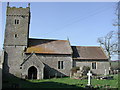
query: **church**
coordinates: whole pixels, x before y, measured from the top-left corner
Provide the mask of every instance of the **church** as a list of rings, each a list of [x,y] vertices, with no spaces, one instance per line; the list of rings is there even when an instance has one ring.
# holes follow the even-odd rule
[[[91,70],[92,71],[97,74],[105,74],[104,69],[108,70],[107,71],[106,73],[108,74],[109,65],[108,58],[101,47],[96,46],[71,46],[69,40],[61,40],[47,39],[43,39],[29,38],[29,29],[31,13],[30,10],[30,3],[26,8],[18,7],[20,8],[14,7],[10,7],[8,2],[7,6],[6,17],[5,35],[4,37],[3,56],[3,63],[2,65],[3,69],[3,73],[7,75],[9,73],[17,77],[25,79],[41,79],[58,76],[56,77],[70,76],[71,70],[74,67],[78,67],[80,68],[84,66],[89,66]]]

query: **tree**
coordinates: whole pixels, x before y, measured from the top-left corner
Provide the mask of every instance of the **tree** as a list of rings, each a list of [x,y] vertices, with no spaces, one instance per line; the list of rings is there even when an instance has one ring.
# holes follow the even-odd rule
[[[120,23],[120,0],[116,5],[115,15],[118,17],[116,18],[114,24],[113,22],[113,26],[117,26],[119,29]]]
[[[104,37],[97,38],[99,39],[97,40],[101,47],[102,46],[103,47],[107,55],[108,55],[109,61],[111,60],[111,56],[115,54],[116,54],[116,53],[118,49],[118,40],[117,36],[118,38],[117,33],[118,35],[117,31],[111,31]]]
[[[117,52],[118,56],[118,60],[120,60],[120,0],[116,5],[115,15],[117,16],[117,17],[113,25],[113,26],[117,26],[118,30],[117,37],[118,35],[118,48]]]
[[[87,66],[83,66],[82,70],[82,74],[84,75],[88,75],[87,74],[90,69],[91,68]]]
[[[119,59],[120,60],[120,0],[118,3],[118,61]],[[118,66],[120,70],[120,61],[118,62]]]

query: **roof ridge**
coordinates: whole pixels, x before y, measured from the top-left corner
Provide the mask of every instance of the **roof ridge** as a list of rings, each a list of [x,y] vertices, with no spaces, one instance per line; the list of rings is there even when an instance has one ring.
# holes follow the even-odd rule
[[[99,46],[71,46],[74,47],[101,47]]]
[[[28,39],[39,40],[51,40],[62,41],[67,41],[69,40],[64,40],[52,39],[44,39],[34,38],[30,38]]]

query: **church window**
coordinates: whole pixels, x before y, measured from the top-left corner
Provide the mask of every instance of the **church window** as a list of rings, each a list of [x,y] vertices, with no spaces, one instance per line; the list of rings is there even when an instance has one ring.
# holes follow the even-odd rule
[[[63,69],[63,61],[58,61],[58,69]]]
[[[15,19],[15,24],[19,24],[20,23],[18,19]]]
[[[14,37],[17,38],[18,36],[18,34],[15,34]]]
[[[96,62],[92,62],[92,69],[96,69]]]

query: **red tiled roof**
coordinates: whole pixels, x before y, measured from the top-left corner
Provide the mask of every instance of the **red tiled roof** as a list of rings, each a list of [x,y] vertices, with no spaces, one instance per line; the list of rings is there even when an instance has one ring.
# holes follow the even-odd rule
[[[29,39],[28,43],[28,47],[26,51],[26,53],[30,53],[34,52],[35,53],[50,54],[72,54],[72,50],[70,45],[69,42],[70,41],[64,40],[57,40],[43,39]]]
[[[76,59],[87,59],[87,60],[89,59],[94,60],[92,59],[96,60],[94,59],[99,60],[104,59],[105,60],[106,59],[107,61],[108,58],[101,47],[89,46],[72,46],[73,52],[73,58]]]

